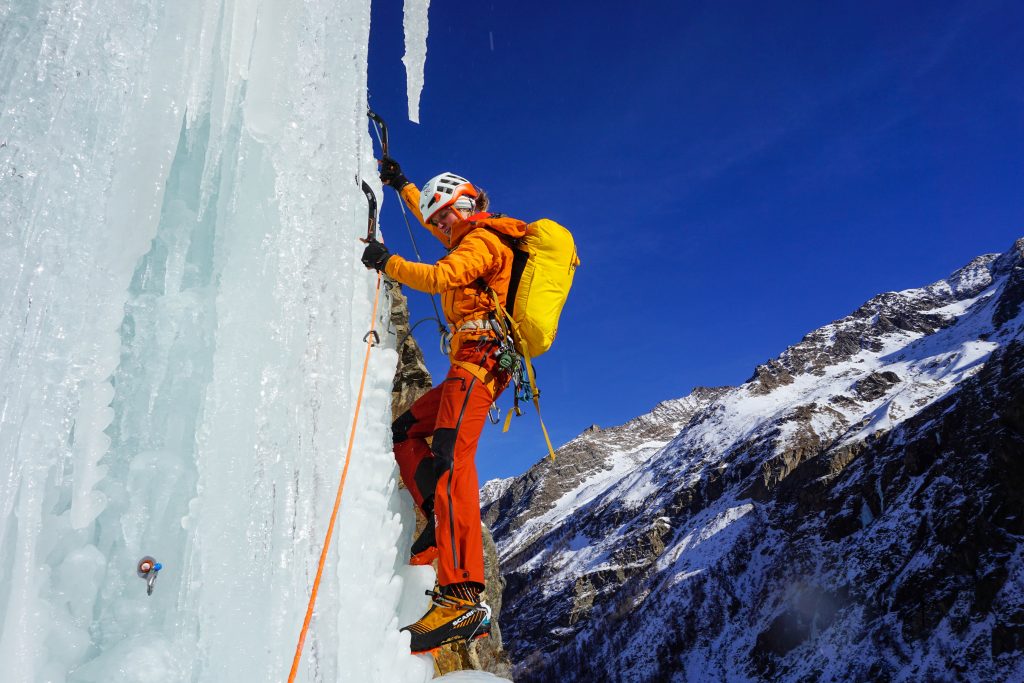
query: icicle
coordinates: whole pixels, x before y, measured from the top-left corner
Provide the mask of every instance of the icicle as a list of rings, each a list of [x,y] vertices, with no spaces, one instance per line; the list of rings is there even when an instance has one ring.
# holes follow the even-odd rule
[[[428,28],[428,12],[430,0],[405,0],[404,11],[405,54],[402,61],[406,68],[407,82],[408,114],[411,121],[419,124],[419,103],[424,81],[424,69],[427,48],[426,43]]]

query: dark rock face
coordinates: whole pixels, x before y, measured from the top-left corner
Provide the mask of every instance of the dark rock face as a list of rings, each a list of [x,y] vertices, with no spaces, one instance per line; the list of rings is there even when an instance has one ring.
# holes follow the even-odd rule
[[[996,328],[1000,328],[1019,314],[1024,298],[1024,270],[1019,257],[1024,251],[1024,243],[1018,241],[1013,251],[1008,254],[1009,258],[1002,258],[996,267],[1007,271],[1005,289],[993,314],[993,323]],[[1012,258],[1015,253],[1019,258]]]
[[[484,490],[485,515],[494,528],[505,578],[505,623],[518,681],[583,680],[644,681],[813,681],[1024,680],[1024,243],[1023,239],[1005,254],[979,257],[950,277],[925,288],[877,296],[848,317],[812,332],[739,387],[697,391],[620,427],[587,432],[565,446],[553,464],[544,460],[518,479],[489,483]]]
[[[429,391],[432,386],[432,380],[421,350],[416,341],[411,335],[407,299],[398,285],[390,285],[389,292],[391,298],[390,321],[399,344],[398,350],[399,356],[392,392],[392,416],[397,417],[407,410],[418,398]]]
[[[883,396],[895,385],[901,381],[899,377],[896,373],[889,371],[884,372],[874,373],[854,384],[854,392],[861,400],[868,401],[874,401]]]

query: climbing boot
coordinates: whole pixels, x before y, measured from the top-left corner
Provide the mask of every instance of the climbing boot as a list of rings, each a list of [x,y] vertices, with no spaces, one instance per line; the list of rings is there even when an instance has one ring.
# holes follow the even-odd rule
[[[491,626],[491,608],[479,599],[479,592],[475,589],[466,589],[466,584],[456,584],[455,586],[442,588],[440,592],[426,591],[433,599],[431,607],[421,619],[401,630],[410,632],[411,638],[410,649],[413,654],[431,652],[447,644],[463,641],[469,641],[489,636]]]

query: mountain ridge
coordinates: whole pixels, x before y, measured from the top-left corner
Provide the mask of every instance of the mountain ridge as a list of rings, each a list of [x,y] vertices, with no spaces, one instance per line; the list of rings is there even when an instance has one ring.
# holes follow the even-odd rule
[[[987,473],[1000,462],[1011,482],[1020,476],[1020,461],[992,454],[1024,439],[1016,418],[1024,377],[1019,363],[1024,295],[1024,242],[1021,238],[1007,253],[981,255],[949,276],[924,287],[879,294],[847,316],[815,330],[757,369],[741,386],[697,390],[688,397],[662,402],[653,411],[612,429],[586,432],[561,448],[555,463],[542,461],[520,477],[485,486],[484,515],[495,534],[506,581],[505,604],[517,680],[543,680],[563,671],[607,668],[618,681],[677,680],[732,671],[733,680],[801,680],[801,675],[841,681],[850,672],[901,681],[940,671],[938,662],[979,662],[994,674],[1006,671],[993,650],[1019,668],[1024,633],[1024,608],[1009,598],[1004,611],[993,615],[994,597],[982,611],[992,623],[976,637],[989,643],[989,656],[966,655],[945,639],[941,647],[959,655],[936,659],[934,632],[957,603],[947,591],[931,602],[950,607],[938,621],[922,619],[927,607],[901,589],[906,572],[865,560],[865,575],[887,577],[891,603],[882,610],[853,583],[841,580],[830,565],[785,572],[781,547],[792,557],[817,556],[841,566],[837,549],[884,546],[881,540],[861,538],[884,517],[895,538],[925,538],[909,558],[957,556],[931,531],[910,530],[914,507],[892,509],[893,501],[911,500],[914,478],[940,471],[963,490],[992,497],[1012,509],[1011,492]],[[809,642],[833,639],[840,628],[848,635],[884,642],[881,655],[821,662],[799,650]],[[981,465],[965,470],[957,458],[926,458],[919,453],[931,435],[950,432],[952,454],[966,459],[984,425],[993,439]],[[1022,571],[1007,569],[993,585],[996,595],[1021,593]],[[964,529],[981,524],[994,549],[998,534],[975,517],[993,512],[984,506],[957,520]],[[715,630],[741,644],[724,650],[707,638]],[[697,620],[710,604],[721,610],[708,626],[698,627]],[[647,633],[652,623],[661,623],[645,643],[629,641],[625,632]],[[867,613],[901,626],[878,631],[872,618],[854,618]],[[579,641],[601,644],[589,659],[580,654]],[[984,579],[967,577],[965,565],[953,563],[963,585]],[[545,634],[530,635],[535,623],[554,623]],[[929,625],[910,628],[916,639],[902,636],[906,621]],[[813,605],[811,622],[801,618],[800,606]],[[682,593],[692,597],[682,606],[672,601]],[[984,388],[1003,398],[991,405]],[[993,548],[963,540],[979,552]],[[1021,558],[1020,542],[1007,557]],[[977,429],[957,430],[956,420]],[[806,589],[786,588],[793,579]]]

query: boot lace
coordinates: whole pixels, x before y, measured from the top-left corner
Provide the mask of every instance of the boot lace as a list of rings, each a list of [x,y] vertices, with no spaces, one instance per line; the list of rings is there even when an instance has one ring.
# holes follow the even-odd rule
[[[439,607],[452,608],[466,607],[471,608],[480,605],[479,601],[475,603],[452,596],[446,595],[439,591],[430,590],[426,590],[425,594],[431,597],[433,604]]]

